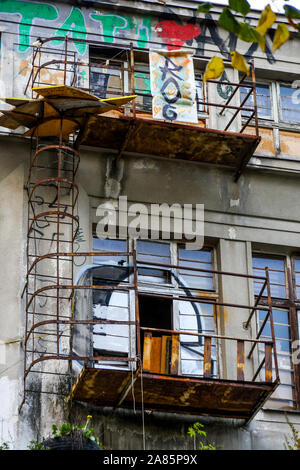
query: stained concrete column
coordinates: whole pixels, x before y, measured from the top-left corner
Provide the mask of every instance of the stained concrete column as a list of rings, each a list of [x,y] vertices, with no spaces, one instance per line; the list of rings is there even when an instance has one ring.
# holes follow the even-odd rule
[[[9,148],[0,162],[0,245],[1,258],[0,281],[0,392],[1,399],[0,404],[0,442],[7,442],[11,449],[17,438],[18,407],[20,403],[19,390],[23,358],[21,348],[22,329],[21,310],[21,294],[25,279],[22,251],[25,247],[23,236],[23,204],[24,168],[22,164],[15,167]],[[5,164],[8,158],[9,163]]]
[[[219,269],[223,271],[244,274],[249,274],[249,265],[251,262],[251,248],[247,242],[221,239],[219,243],[218,252]],[[228,276],[223,275],[219,277],[219,287],[220,299],[225,303],[244,305],[249,305],[253,303],[253,299],[251,293],[252,285],[252,281],[247,278]],[[245,330],[243,325],[247,320],[250,313],[249,309],[245,309],[232,307],[221,307],[219,311],[219,334],[236,338],[250,338],[250,330]],[[237,380],[237,342],[224,340],[221,344],[220,353],[221,359],[220,364],[222,368],[222,378]],[[246,379],[252,379],[252,362],[246,359],[245,376]],[[247,356],[250,344],[245,342],[245,356]]]

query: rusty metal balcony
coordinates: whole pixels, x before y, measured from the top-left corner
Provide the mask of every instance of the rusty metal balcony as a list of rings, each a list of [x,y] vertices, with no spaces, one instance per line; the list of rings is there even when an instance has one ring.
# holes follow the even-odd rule
[[[181,329],[177,330],[145,327],[141,325],[139,305],[140,287],[138,280],[138,270],[141,265],[162,269],[179,269],[179,266],[154,263],[136,263],[135,252],[122,255],[133,256],[133,264],[124,269],[129,269],[134,281],[131,286],[118,278],[120,291],[133,289],[135,293],[135,304],[136,314],[135,321],[96,320],[97,324],[110,325],[110,332],[104,328],[105,336],[111,336],[112,343],[120,325],[127,324],[134,328],[136,339],[135,354],[105,354],[98,357],[91,357],[80,363],[82,368],[72,388],[71,399],[102,406],[130,408],[134,407],[158,411],[195,414],[205,414],[213,416],[251,420],[256,413],[279,385],[279,379],[270,292],[269,276],[267,268],[265,277],[261,277],[194,268],[187,268],[194,272],[210,273],[220,278],[228,276],[247,280],[258,279],[262,282],[262,289],[253,306],[226,303],[216,299],[209,299],[208,293],[193,295],[160,294],[156,292],[143,292],[144,297],[199,304],[210,304],[214,307],[243,310],[249,313],[247,322],[241,322],[240,329],[244,335],[240,337],[218,334],[209,334]],[[188,337],[197,338],[202,364],[197,374],[189,375],[182,372],[181,360],[183,339]],[[251,338],[247,329],[254,315],[257,310],[266,310],[266,317],[257,335]],[[218,360],[235,368],[235,377],[219,369],[217,365]],[[267,322],[269,322],[273,338],[268,341],[260,338]],[[105,290],[118,289],[116,284],[110,286],[107,279],[98,287]],[[267,289],[268,307],[259,307],[259,301]],[[116,267],[102,266],[110,280]],[[78,300],[78,315],[82,315],[83,304]],[[259,362],[254,360],[253,353],[259,349]],[[76,331],[72,343],[76,351]],[[216,355],[216,349],[219,349],[219,360]],[[82,343],[79,349],[82,356]]]
[[[57,85],[57,75],[59,70],[61,83],[75,86],[105,98],[128,95],[137,95],[134,102],[118,112],[109,112],[86,119],[76,142],[77,148],[81,145],[105,148],[115,150],[118,160],[127,152],[145,155],[220,165],[234,170],[235,180],[239,178],[260,142],[257,113],[255,74],[254,63],[251,64],[251,75],[248,79],[245,74],[237,83],[226,80],[209,80],[205,85],[200,77],[197,81],[201,95],[197,100],[198,114],[198,124],[190,124],[152,119],[151,102],[152,98],[149,83],[150,72],[138,62],[142,56],[145,61],[145,50],[117,44],[110,45],[97,41],[86,41],[91,48],[97,49],[97,58],[90,57],[89,62],[78,62],[72,50],[72,41],[68,38],[56,38],[65,42],[64,58],[61,58],[61,50],[56,52],[52,49],[47,49],[48,40],[44,41],[42,47],[33,54],[32,70],[25,90],[51,83],[51,79],[44,80],[55,72],[55,84]],[[232,92],[227,100],[208,98],[208,87],[223,87],[231,87]],[[240,88],[249,89],[244,100],[234,102],[238,97]],[[221,121],[210,128],[210,118],[214,113]],[[87,84],[77,81],[82,72],[88,77]],[[254,123],[254,135],[246,134],[249,123]],[[196,56],[195,60],[207,62],[207,57]],[[149,85],[145,86],[138,83],[141,79]],[[246,117],[246,122],[242,123],[241,114]],[[76,38],[77,43],[84,41]],[[225,63],[231,63],[224,58]],[[248,103],[253,100],[253,106]]]

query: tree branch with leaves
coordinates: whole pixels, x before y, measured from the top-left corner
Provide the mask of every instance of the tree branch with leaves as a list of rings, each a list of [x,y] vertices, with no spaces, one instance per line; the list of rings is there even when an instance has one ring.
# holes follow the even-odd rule
[[[266,49],[266,35],[269,30],[277,22],[277,16],[269,3],[262,12],[256,26],[252,26],[246,22],[247,16],[251,10],[251,6],[247,0],[229,0],[228,6],[223,7],[219,20],[219,25],[227,31],[235,35],[240,41],[248,43],[257,43],[264,53]],[[290,5],[284,5],[284,12],[289,24],[278,22],[274,36],[272,48],[274,52],[277,50],[290,39],[290,32],[288,24],[298,32],[300,32],[300,10]],[[211,79],[218,79],[223,73],[225,68],[224,63],[222,58],[214,56],[208,64],[203,79],[204,82]],[[230,52],[232,67],[242,72],[246,73],[249,77],[250,68],[244,55],[237,51]],[[198,13],[209,13],[213,7],[213,3],[203,2],[198,6]],[[237,20],[237,14],[244,16],[244,21]]]

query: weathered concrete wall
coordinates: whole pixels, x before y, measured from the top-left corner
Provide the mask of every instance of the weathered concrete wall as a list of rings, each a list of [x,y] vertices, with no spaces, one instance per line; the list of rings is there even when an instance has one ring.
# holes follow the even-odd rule
[[[154,202],[200,202],[205,204],[206,214],[205,234],[209,239],[222,238],[217,245],[222,269],[249,272],[249,247],[263,241],[269,249],[279,250],[279,246],[292,249],[296,246],[299,234],[298,209],[296,203],[299,193],[296,177],[250,170],[237,186],[233,181],[230,172],[191,163],[171,162],[158,159],[143,159],[132,156],[125,156],[122,177],[120,181],[120,194],[128,194],[130,201],[149,203]],[[2,342],[22,337],[24,313],[21,307],[20,296],[23,285],[25,272],[23,258],[25,246],[26,194],[24,190],[24,168],[28,162],[24,142],[9,140],[3,137],[0,158],[3,177],[1,184],[1,248],[3,247],[5,269],[1,275],[1,304],[6,307],[0,318],[1,329],[4,333]],[[9,407],[5,407],[1,413],[3,428],[2,440],[13,441],[17,447],[26,447],[31,433],[32,438],[47,436],[51,431],[52,423],[60,423],[68,419],[67,409],[58,397],[30,398],[19,416],[17,410],[22,394],[22,350],[18,342],[5,347],[5,362],[0,370],[3,396],[9,396]],[[283,448],[284,437],[288,430],[283,412],[263,411],[248,427],[209,419],[206,425],[211,441],[226,449],[242,449]],[[110,411],[106,413],[83,405],[75,404],[71,414],[72,419],[83,423],[87,414],[92,414],[95,427],[103,437],[103,443],[107,448],[132,449],[142,448],[142,433],[141,416],[126,412],[115,415]],[[96,222],[95,209],[105,196],[105,184],[107,176],[107,157],[98,150],[83,150],[81,165],[78,178],[82,191],[80,206],[82,225],[85,236],[84,249],[90,247],[90,227],[92,222]],[[202,417],[171,417],[145,413],[147,449],[186,449],[193,448],[186,433],[188,425],[196,420],[207,421]],[[235,283],[228,281],[223,287],[224,294],[232,299],[236,287]],[[240,288],[243,292],[243,301],[248,302],[252,290],[243,284]],[[223,326],[228,333],[234,334],[236,327],[227,319]],[[300,426],[299,415],[289,412],[289,419]],[[91,216],[87,213],[90,199]],[[128,440],[129,429],[133,439]],[[240,201],[231,205],[230,200]],[[276,193],[270,189],[276,185]],[[268,207],[269,211],[264,212],[263,207]],[[264,233],[269,226],[267,238]],[[291,197],[296,201],[291,205]]]
[[[285,438],[290,439],[290,430],[283,415],[276,413],[261,412],[260,417],[248,425],[244,424],[242,420],[228,420],[198,416],[171,415],[145,412],[144,422],[146,450],[194,450],[194,442],[187,434],[189,426],[198,421],[204,424],[209,442],[215,445],[218,450],[284,450]],[[100,411],[91,407],[75,404],[70,417],[77,423],[84,423],[87,415],[92,415],[96,433],[99,437],[105,449],[134,450],[143,449],[143,428],[141,412],[134,413],[126,410],[120,410],[116,412],[108,409]],[[289,420],[299,429],[300,422],[299,416],[289,413]],[[198,448],[198,441],[195,447]]]
[[[19,148],[15,144],[1,149],[0,172],[0,249],[1,253],[0,292],[1,305],[0,310],[0,387],[0,441],[15,441],[17,437],[18,412],[19,394],[21,389],[22,353],[20,338],[23,338],[21,298],[21,294],[23,287],[25,266],[23,257],[25,247],[24,240],[24,195],[23,191],[24,181],[24,151],[27,152],[24,144],[22,154],[18,153]]]
[[[0,3],[1,22],[1,64],[2,74],[1,78],[2,93],[5,92],[5,96],[22,95],[31,70],[32,44],[37,38],[53,38],[49,46],[60,48],[62,43],[54,38],[68,34],[74,41],[71,47],[76,53],[79,60],[86,60],[88,53],[87,45],[75,39],[91,39],[103,41],[108,44],[133,42],[134,46],[145,48],[161,48],[174,50],[189,46],[198,54],[205,54],[209,57],[216,52],[226,57],[236,44],[233,37],[219,28],[216,21],[218,14],[206,15],[206,24],[203,15],[199,17],[196,13],[196,8],[188,11],[182,8],[165,9],[158,5],[150,11],[143,2],[130,2],[131,7],[122,9],[108,8],[108,2],[101,2],[93,9],[82,6],[70,6],[69,2],[5,1]],[[298,61],[298,40],[292,40],[273,55],[269,37],[266,56],[261,52],[256,44],[248,46],[240,43],[237,48],[256,60],[256,66],[265,72],[268,70],[286,73],[288,67],[289,79],[300,72]],[[44,81],[50,80],[59,83],[63,77],[62,71],[47,72],[45,69],[42,73]],[[88,78],[83,70],[81,78],[83,84]],[[181,38],[173,45],[175,36]],[[13,78],[7,81],[7,75]]]
[[[271,159],[267,165],[255,159],[236,185],[233,181],[231,170],[204,165],[124,154],[117,172],[111,172],[111,161],[113,154],[85,148],[82,152],[82,160],[78,178],[81,188],[79,207],[82,235],[77,241],[78,249],[90,251],[91,247],[91,224],[97,222],[95,211],[99,203],[106,199],[127,195],[129,202],[158,203],[205,203],[205,236],[216,245],[222,270],[251,272],[250,252],[253,247],[265,246],[274,252],[291,252],[299,246],[300,223],[299,200],[299,162],[281,162]],[[20,298],[25,279],[26,213],[26,194],[24,187],[29,147],[24,141],[3,135],[0,140],[0,247],[1,251],[0,292],[1,307],[0,322],[0,441],[13,442],[16,448],[25,448],[29,440],[46,436],[50,433],[52,425],[69,419],[67,406],[57,397],[30,397],[19,416],[18,410],[22,397],[22,339],[24,334],[24,306]],[[22,95],[30,72],[31,45],[36,37],[54,37],[62,34],[61,27],[66,28],[75,40],[96,34],[108,43],[133,41],[135,45],[147,48],[156,43],[161,47],[170,47],[170,21],[188,33],[183,45],[191,45],[201,53],[228,52],[230,37],[219,30],[214,22],[205,28],[201,20],[194,21],[199,30],[181,23],[182,18],[186,20],[187,10],[181,9],[163,14],[162,7],[158,6],[155,15],[139,13],[138,9],[143,7],[142,2],[130,2],[137,10],[107,10],[107,2],[98,2],[100,11],[71,6],[68,2],[31,2],[1,1],[0,6],[1,22],[1,93],[7,96]],[[145,413],[146,444],[148,449],[193,449],[186,432],[188,425],[199,419],[206,424],[209,439],[222,449],[281,449],[288,430],[284,412],[262,411],[248,427],[242,424],[201,417],[164,416]],[[93,424],[106,448],[116,449],[142,449],[142,422],[140,414],[104,411],[75,403],[70,417],[77,422],[84,422],[87,414],[93,414]],[[289,71],[289,78],[299,75],[298,53],[299,43],[295,40],[272,57],[269,50],[267,61],[253,46],[251,50],[261,69],[274,73]],[[231,299],[237,287],[228,280],[222,287],[223,295]],[[253,294],[250,286],[243,283],[238,287],[246,304]],[[224,315],[219,326],[229,333],[235,334],[235,325],[226,322]],[[81,44],[74,42],[73,48],[83,60],[88,52]],[[297,413],[289,412],[289,420],[300,427],[300,419]],[[47,78],[60,80],[59,70],[57,76]]]

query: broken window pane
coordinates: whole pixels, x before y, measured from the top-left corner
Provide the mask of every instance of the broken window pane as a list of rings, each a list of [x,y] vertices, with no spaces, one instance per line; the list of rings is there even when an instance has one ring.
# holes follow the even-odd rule
[[[116,252],[127,253],[127,242],[124,240],[113,240],[107,239],[93,238],[93,252],[100,252],[104,253],[107,252]],[[94,264],[102,264],[123,265],[127,260],[126,255],[116,256],[109,254],[108,255],[94,256],[93,261]]]

